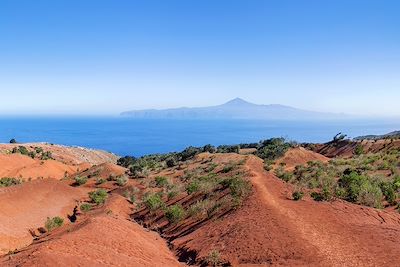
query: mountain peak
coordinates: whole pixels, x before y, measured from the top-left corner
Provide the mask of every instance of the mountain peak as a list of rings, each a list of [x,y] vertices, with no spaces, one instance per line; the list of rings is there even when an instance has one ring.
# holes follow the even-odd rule
[[[255,105],[251,103],[246,101],[241,98],[237,98],[233,99],[225,103],[224,106],[242,106]]]

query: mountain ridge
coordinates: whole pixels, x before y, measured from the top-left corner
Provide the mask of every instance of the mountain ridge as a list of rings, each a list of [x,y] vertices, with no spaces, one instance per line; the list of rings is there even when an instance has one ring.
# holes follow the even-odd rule
[[[344,118],[347,116],[342,114],[328,113],[305,110],[283,105],[277,104],[260,105],[249,102],[241,98],[235,98],[223,104],[214,106],[202,107],[186,107],[163,109],[153,109],[135,110],[123,112],[119,115],[128,117],[144,119],[257,119],[280,120],[297,120],[336,119]]]

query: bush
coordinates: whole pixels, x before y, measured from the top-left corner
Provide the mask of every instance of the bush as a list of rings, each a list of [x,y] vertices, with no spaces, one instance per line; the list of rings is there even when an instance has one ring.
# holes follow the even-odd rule
[[[14,138],[9,141],[10,144],[14,144],[17,143],[16,139]]]
[[[116,182],[118,184],[116,185],[123,186],[127,183],[128,179],[128,178],[124,176],[120,176],[116,178]]]
[[[107,181],[105,179],[101,178],[97,178],[96,181],[96,185],[100,185],[105,183]]]
[[[100,204],[104,204],[108,196],[107,191],[103,189],[99,189],[95,191],[89,193],[89,196],[92,201],[98,205]]]
[[[293,175],[292,173],[288,172],[286,172],[282,166],[279,166],[275,171],[275,175],[279,178],[285,181],[285,182],[289,182],[292,179]]]
[[[21,184],[21,180],[15,178],[5,177],[0,179],[0,187],[7,187],[15,185]]]
[[[381,190],[386,199],[390,205],[394,205],[398,202],[396,202],[398,196],[397,195],[394,183],[388,183],[382,182],[380,185]]]
[[[165,162],[166,162],[166,166],[169,168],[171,168],[177,165],[177,161],[175,157],[168,157]]]
[[[287,142],[286,142],[284,138],[274,138],[262,141],[261,141],[256,153],[257,156],[265,160],[274,160],[280,157],[282,157],[291,146],[292,145]]]
[[[29,152],[27,148],[23,146],[17,146],[19,147],[15,147],[12,149],[12,153],[19,153],[23,155],[27,155],[28,157],[29,153]]]
[[[52,157],[52,153],[49,151],[45,152],[42,152],[41,156],[41,160],[48,160],[53,159]]]
[[[371,181],[369,177],[365,175],[361,175],[354,171],[349,172],[348,170],[342,177],[339,181],[339,186],[343,188],[346,194],[345,199],[349,201],[373,207],[381,207],[382,192],[378,184]]]
[[[209,254],[207,258],[207,264],[211,266],[219,266],[221,264],[220,255],[219,251],[215,250],[212,250]]]
[[[161,176],[156,176],[158,177],[155,177],[156,186],[159,187],[164,187],[168,185],[169,184],[168,181],[169,180],[165,177]]]
[[[191,182],[186,188],[186,190],[189,195],[199,191],[200,189],[200,182],[197,180],[195,180]]]
[[[293,200],[298,201],[302,199],[304,195],[304,193],[299,191],[295,191],[295,193],[294,191],[292,195],[293,199]]]
[[[354,150],[355,155],[360,155],[364,154],[364,149],[362,145],[361,144],[357,144]]]
[[[62,226],[64,221],[62,218],[57,216],[58,217],[50,218],[48,217],[45,224],[45,227],[49,232],[57,228]]]
[[[157,194],[152,194],[145,196],[143,201],[146,207],[152,211],[154,211],[164,207],[165,205],[161,198],[160,194],[159,194],[155,193]]]
[[[87,203],[85,203],[80,206],[80,210],[83,212],[87,212],[91,210],[92,208],[93,207],[89,204]]]
[[[222,181],[221,184],[225,187],[229,188],[231,196],[235,198],[242,199],[248,196],[251,190],[251,185],[249,182],[238,176],[234,176],[236,177],[229,178]]]
[[[205,145],[202,150],[203,150],[203,152],[215,153],[216,152],[216,148],[213,146],[209,144],[207,145]]]
[[[75,184],[80,186],[81,185],[86,184],[88,180],[88,179],[89,178],[85,177],[76,176],[75,179]]]
[[[318,192],[313,192],[309,195],[316,201],[324,201],[325,199],[322,193]]]
[[[170,223],[176,223],[183,219],[185,215],[185,211],[183,209],[180,205],[174,205],[170,207],[167,210],[165,215],[167,219]]]
[[[357,202],[360,204],[368,206],[377,208],[381,208],[382,193],[381,189],[377,185],[370,183],[364,183],[360,186],[360,190],[359,193],[357,197]]]

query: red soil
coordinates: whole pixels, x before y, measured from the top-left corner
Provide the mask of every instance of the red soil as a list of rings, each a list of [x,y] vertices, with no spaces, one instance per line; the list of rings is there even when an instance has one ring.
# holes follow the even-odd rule
[[[94,176],[100,178],[106,179],[110,177],[110,176],[115,177],[123,175],[126,173],[127,169],[123,167],[114,164],[108,163],[103,163],[99,165],[96,165],[88,169],[76,174],[76,175],[85,176]]]
[[[296,147],[298,148],[293,148],[287,151],[284,156],[276,161],[275,167],[279,166],[282,163],[286,164],[285,165],[285,169],[288,171],[292,171],[298,165],[304,165],[308,162],[311,161],[315,161],[328,162],[329,160],[330,159],[322,155],[306,149],[302,147]]]
[[[335,143],[331,142],[329,143],[316,145],[313,150],[318,153],[330,158],[337,157],[353,157],[355,149],[357,145],[361,145],[365,153],[376,153],[382,151],[386,151],[392,149],[400,149],[400,139],[393,140],[387,139],[379,140],[349,141],[342,141]]]
[[[8,155],[0,154],[0,177],[8,177],[21,178],[24,180],[31,179],[33,180],[39,178],[48,178],[61,179],[74,173],[82,167],[81,165],[74,166],[65,164],[61,162],[54,160],[45,160],[33,159],[27,156],[19,154],[12,154]]]
[[[113,196],[104,207],[92,212],[86,217],[81,218],[73,225],[59,229],[49,236],[41,240],[20,253],[3,259],[2,266],[100,266],[181,266],[168,248],[164,240],[155,233],[147,231],[134,222],[128,220],[130,208],[126,200],[119,196]]]
[[[34,150],[35,147],[41,147],[45,151],[50,151],[54,159],[69,165],[78,165],[84,163],[88,163],[92,165],[100,164],[106,162],[112,163],[116,163],[118,156],[108,152],[79,147],[73,147],[58,145],[53,145],[45,143],[25,143],[21,144],[0,144],[0,153],[5,154],[11,151],[15,147],[24,146],[30,151]]]
[[[400,260],[400,248],[397,243],[400,238],[400,214],[363,207],[340,201],[319,203],[309,199],[297,202],[291,200],[287,197],[291,191],[290,186],[264,170],[262,160],[250,156],[247,166],[252,176],[251,180],[254,186],[254,193],[237,212],[230,214],[219,220],[210,223],[188,235],[177,239],[173,241],[174,248],[182,255],[195,255],[201,258],[206,258],[212,250],[218,250],[224,260],[235,264],[255,264],[295,266],[396,266]]]
[[[5,188],[0,188],[0,254],[5,254],[9,252],[29,245],[34,240],[29,230],[35,231],[38,228],[44,226],[47,217],[61,216],[67,219],[67,214],[71,214],[77,200],[87,195],[80,189],[71,187],[56,180],[51,179],[47,180],[38,180],[25,183],[21,185]]]

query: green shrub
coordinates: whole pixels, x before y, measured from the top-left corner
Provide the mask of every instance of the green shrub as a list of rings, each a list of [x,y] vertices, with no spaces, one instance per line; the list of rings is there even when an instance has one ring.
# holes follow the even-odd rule
[[[199,191],[200,189],[200,182],[197,180],[195,180],[190,183],[189,184],[186,188],[186,190],[189,195]]]
[[[165,205],[162,199],[161,198],[160,194],[154,193],[156,194],[150,194],[144,197],[143,202],[146,207],[152,211],[154,211],[165,207]]]
[[[285,181],[285,182],[289,182],[292,179],[293,175],[292,173],[288,172],[285,171],[283,167],[284,166],[279,166],[275,171],[275,175],[279,178]]]
[[[168,185],[169,183],[167,178],[162,176],[158,176],[156,177],[155,178],[156,186],[159,187],[164,187]]]
[[[293,200],[298,201],[302,199],[304,195],[304,193],[299,191],[295,191],[295,193],[294,191],[292,195],[293,199]]]
[[[309,195],[316,201],[324,201],[325,199],[323,194],[319,192],[313,192]]]
[[[394,183],[388,183],[382,182],[380,185],[381,190],[386,199],[390,205],[395,205],[396,203],[397,195]]]
[[[5,177],[0,179],[0,187],[7,187],[15,185],[21,184],[21,180],[19,179],[7,177]]]
[[[221,183],[223,186],[229,188],[231,196],[235,198],[242,199],[246,197],[250,194],[251,190],[251,185],[249,181],[243,179],[243,178],[239,176],[235,176],[235,177],[224,179]]]
[[[96,185],[100,185],[105,183],[107,181],[103,178],[97,178],[96,181]]]
[[[228,173],[232,171],[236,167],[234,163],[230,163],[226,165],[225,165],[221,171],[223,173]]]
[[[123,196],[129,199],[129,200],[132,204],[136,202],[136,194],[139,190],[137,188],[134,188],[130,189],[129,191],[129,189],[125,191],[123,195],[125,195]]]
[[[215,205],[215,201],[210,201],[212,200],[204,199],[206,200],[202,200],[198,201],[190,206],[188,209],[188,216],[193,217],[200,218],[208,215],[208,211],[211,207]]]
[[[104,204],[108,196],[107,191],[103,189],[99,189],[95,191],[89,193],[89,196],[92,201],[98,205],[100,204]]]
[[[15,147],[12,149],[12,153],[19,153],[23,155],[27,155],[28,157],[29,153],[29,152],[27,148],[23,146],[17,146],[19,147]]]
[[[169,157],[164,161],[166,162],[166,166],[169,168],[171,168],[177,165],[178,162],[177,161],[175,157]]]
[[[176,223],[180,221],[184,218],[185,214],[185,212],[183,208],[179,205],[174,205],[170,207],[167,210],[165,215],[167,219],[170,223]]]
[[[35,151],[38,155],[39,154],[43,153],[43,148],[39,147],[35,147]]]
[[[88,179],[89,178],[85,177],[76,176],[75,179],[75,184],[80,186],[81,185],[86,184],[88,180]]]
[[[354,150],[355,155],[360,155],[364,154],[364,149],[362,145],[361,144],[357,144]]]
[[[218,164],[214,163],[212,163],[204,170],[207,172],[211,172],[215,170],[216,168],[217,166],[218,168]]]
[[[383,195],[381,190],[378,185],[377,185],[370,183],[364,183],[360,186],[360,190],[359,193],[357,197],[357,203],[368,206],[377,208],[381,208],[382,207],[381,202]]]
[[[120,176],[116,178],[116,182],[118,184],[116,185],[123,186],[127,183],[128,179],[128,178],[124,176]]]
[[[168,191],[167,196],[169,200],[174,198],[180,193],[176,190],[178,189],[170,189],[172,190]]]
[[[41,156],[41,160],[48,160],[53,159],[52,154],[50,151],[45,151],[47,152],[42,152]]]
[[[265,160],[274,160],[278,158],[283,156],[285,153],[291,146],[292,145],[287,142],[286,142],[284,138],[274,138],[262,141],[261,141],[256,153],[257,156]]]
[[[87,212],[91,210],[92,208],[92,206],[91,205],[87,203],[83,203],[82,205],[81,203],[80,210],[83,212]]]
[[[50,218],[48,217],[45,223],[45,227],[49,232],[57,228],[62,226],[64,221],[62,218],[57,216],[58,217]]]
[[[220,255],[219,251],[215,250],[212,250],[209,254],[206,260],[208,265],[213,266],[219,266],[221,263]]]

